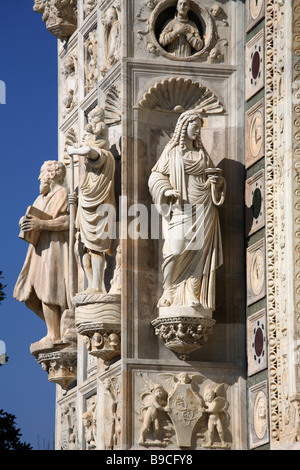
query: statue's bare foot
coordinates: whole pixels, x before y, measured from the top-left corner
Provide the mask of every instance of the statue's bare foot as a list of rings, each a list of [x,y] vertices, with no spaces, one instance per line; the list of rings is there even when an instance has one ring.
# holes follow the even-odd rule
[[[92,287],[87,288],[84,292],[84,293],[89,294],[98,294],[98,295],[103,293],[103,291],[102,290],[98,290]]]
[[[201,305],[198,299],[192,299],[188,301],[188,306],[191,307],[196,308],[200,306]]]
[[[171,305],[171,301],[168,299],[163,298],[161,299],[160,300],[158,306],[159,307],[169,307]]]

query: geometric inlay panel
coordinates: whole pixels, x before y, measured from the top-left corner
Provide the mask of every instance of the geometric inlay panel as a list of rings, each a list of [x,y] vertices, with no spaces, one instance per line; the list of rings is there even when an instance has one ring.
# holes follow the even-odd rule
[[[266,368],[267,366],[267,356],[266,315],[266,310],[262,309],[248,317],[247,322],[247,348],[248,370],[248,377]]]
[[[248,100],[264,87],[264,30],[261,30],[257,35],[246,44],[245,59],[246,100]]]
[[[260,170],[250,178],[246,180],[245,196],[246,210],[247,210],[246,217],[246,235],[248,236],[254,233],[260,229],[264,226],[264,218],[265,214],[264,205],[265,200],[264,193],[265,184],[264,179],[264,170]]]

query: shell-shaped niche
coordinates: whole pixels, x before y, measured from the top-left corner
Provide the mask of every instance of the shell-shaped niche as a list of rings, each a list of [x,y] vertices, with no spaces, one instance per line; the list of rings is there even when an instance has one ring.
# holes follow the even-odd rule
[[[108,91],[106,96],[104,110],[105,108],[105,121],[107,125],[113,125],[117,124],[121,122],[121,115],[120,92],[119,88],[117,86],[113,85]]]
[[[165,79],[160,82],[155,83],[143,96],[139,103],[140,107],[157,111],[181,113],[191,109],[196,109],[204,114],[221,113],[225,111],[224,107],[217,96],[205,86],[198,82],[187,79],[173,77],[175,78]]]

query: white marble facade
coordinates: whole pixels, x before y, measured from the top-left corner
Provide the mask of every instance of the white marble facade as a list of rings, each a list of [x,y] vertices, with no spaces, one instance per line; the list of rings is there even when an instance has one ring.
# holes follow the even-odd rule
[[[64,341],[41,350],[37,344],[32,352],[57,387],[56,416],[56,448],[89,450],[194,449],[233,449],[271,448],[290,443],[297,437],[298,380],[290,390],[289,378],[297,373],[297,311],[293,318],[292,297],[286,294],[298,280],[298,245],[291,238],[293,220],[297,239],[299,219],[289,204],[291,187],[297,212],[298,176],[292,180],[288,157],[297,139],[299,106],[293,108],[293,127],[285,100],[289,96],[285,70],[292,70],[296,89],[298,69],[280,40],[298,10],[270,0],[251,1],[169,0],[80,0],[65,3],[59,16],[50,1],[35,0],[35,11],[42,13],[47,29],[58,37],[59,93],[59,160],[65,167],[65,186],[68,191],[69,249],[67,266],[70,304],[63,322],[69,334]],[[286,256],[294,250],[294,279]],[[182,210],[187,201],[193,207],[188,215]],[[180,229],[181,235],[174,244],[171,235]],[[201,246],[193,246],[199,229]],[[297,39],[297,21],[290,29]],[[276,54],[272,48],[273,40],[280,45]],[[294,131],[293,143],[288,140]]]

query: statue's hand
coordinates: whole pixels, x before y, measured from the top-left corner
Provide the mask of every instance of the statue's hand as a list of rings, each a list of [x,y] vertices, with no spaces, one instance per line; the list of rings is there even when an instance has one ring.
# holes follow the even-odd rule
[[[76,192],[72,193],[74,194],[69,194],[68,197],[68,201],[71,206],[71,204],[75,205],[77,202],[77,198],[78,200]]]
[[[67,152],[69,155],[73,155],[77,153],[76,152],[79,150],[76,147],[72,146],[68,146],[67,148]]]
[[[34,230],[41,230],[42,226],[42,224],[41,220],[36,217],[32,215],[26,215],[22,223],[22,229],[24,232]]]
[[[208,178],[211,184],[217,185],[219,182],[219,177],[220,176],[216,175],[211,174],[213,175],[208,175]]]
[[[180,197],[180,192],[177,190],[166,190],[164,194],[167,197],[173,197],[177,199]]]

